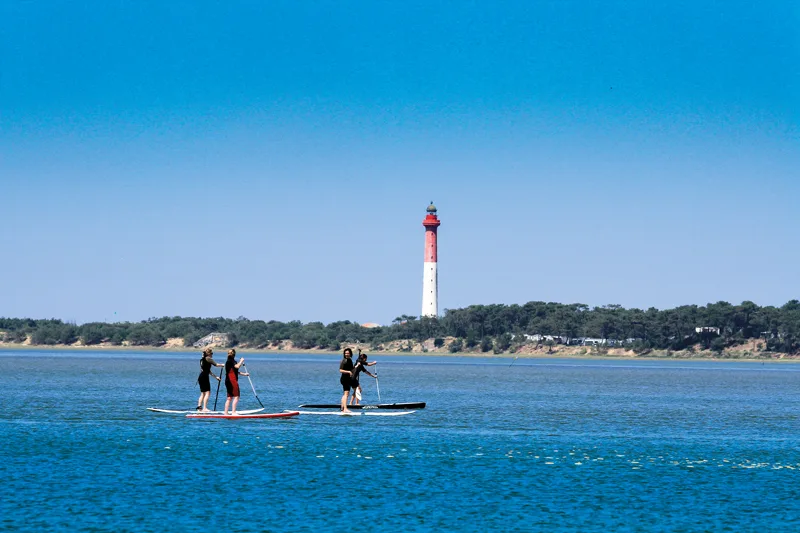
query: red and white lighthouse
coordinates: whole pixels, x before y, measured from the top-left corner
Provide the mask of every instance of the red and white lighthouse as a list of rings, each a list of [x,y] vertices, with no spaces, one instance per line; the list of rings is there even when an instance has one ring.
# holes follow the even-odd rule
[[[425,243],[424,266],[423,287],[422,310],[421,316],[426,317],[434,317],[438,316],[438,282],[437,259],[437,228],[441,223],[437,216],[437,210],[432,201],[427,208],[427,214],[423,222],[425,229]]]

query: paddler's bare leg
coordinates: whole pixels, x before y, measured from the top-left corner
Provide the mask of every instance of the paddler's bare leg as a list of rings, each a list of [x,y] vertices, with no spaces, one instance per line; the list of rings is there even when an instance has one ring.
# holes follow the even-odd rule
[[[209,400],[210,395],[210,391],[206,391],[208,392],[203,393],[202,400],[202,411],[204,412],[208,412],[208,409],[207,404]]]
[[[233,398],[232,406],[232,410],[231,414],[234,415],[238,414],[236,412],[236,411],[239,399],[239,397],[237,396]]]
[[[227,415],[231,401],[231,397],[229,396],[228,396],[225,403],[223,414]]]
[[[347,402],[349,394],[349,391],[344,391],[341,400],[341,411],[346,413],[351,411],[347,408]]]

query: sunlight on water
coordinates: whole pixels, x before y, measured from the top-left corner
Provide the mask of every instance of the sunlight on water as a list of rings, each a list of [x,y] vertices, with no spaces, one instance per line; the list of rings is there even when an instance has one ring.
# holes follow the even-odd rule
[[[197,397],[195,354],[61,354],[0,352],[5,408],[0,416],[3,455],[0,468],[6,496],[0,504],[0,529],[24,531],[109,530],[340,531],[345,514],[348,527],[369,531],[791,531],[800,528],[800,376],[795,365],[690,365],[658,361],[658,365],[595,361],[520,365],[510,372],[506,362],[408,358],[379,358],[383,401],[428,401],[428,408],[403,417],[301,417],[281,420],[199,421],[145,411],[145,407],[192,408]],[[338,401],[338,358],[305,357],[297,362],[284,355],[248,357],[248,366],[267,410],[276,412],[309,402]],[[27,373],[9,378],[21,356],[29,363]],[[376,401],[376,390],[365,384],[365,401]],[[242,409],[254,407],[254,398],[243,394]]]

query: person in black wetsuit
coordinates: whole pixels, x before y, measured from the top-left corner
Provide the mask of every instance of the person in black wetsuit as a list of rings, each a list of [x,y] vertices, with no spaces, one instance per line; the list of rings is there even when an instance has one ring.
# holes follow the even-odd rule
[[[352,373],[353,374],[351,386],[353,392],[350,399],[350,405],[359,405],[361,397],[361,389],[359,381],[359,374],[363,372],[376,379],[378,377],[366,370],[366,366],[372,366],[376,364],[376,362],[367,362],[367,354],[363,353],[359,350],[359,356],[357,361],[354,366]]]
[[[229,407],[232,403],[231,415],[237,415],[236,410],[240,395],[238,380],[240,374],[239,369],[244,362],[244,358],[240,358],[238,362],[235,359],[236,351],[232,349],[228,351],[228,356],[225,365],[225,373],[226,377],[225,381],[227,396],[223,413],[227,416]],[[240,372],[244,376],[249,376],[248,372]]]
[[[197,410],[199,411],[208,412],[207,405],[210,395],[210,385],[211,367],[222,367],[225,365],[216,363],[213,359],[213,352],[210,348],[206,348],[202,353],[202,357],[200,362],[201,368],[201,372],[197,380],[200,388],[200,395],[198,401]],[[220,378],[214,375],[214,378],[220,381]]]
[[[354,365],[352,359],[352,348],[345,348],[343,352],[343,358],[340,364],[339,370],[340,374],[340,382],[343,388],[343,394],[341,400],[341,411],[346,413],[350,412],[347,408],[347,401],[351,388]]]

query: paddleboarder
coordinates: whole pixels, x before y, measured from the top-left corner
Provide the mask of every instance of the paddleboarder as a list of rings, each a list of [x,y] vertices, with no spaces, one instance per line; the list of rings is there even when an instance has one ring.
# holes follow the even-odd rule
[[[244,362],[244,358],[240,358],[238,362],[235,359],[236,352],[234,348],[228,351],[227,358],[225,365],[225,372],[226,376],[225,381],[227,396],[223,412],[227,416],[229,407],[232,403],[231,415],[236,415],[236,409],[239,401],[240,393],[238,381],[238,376],[240,375],[240,368]],[[248,372],[241,372],[242,376],[249,376]]]
[[[211,367],[222,367],[225,365],[214,362],[213,356],[213,352],[211,348],[206,348],[202,353],[202,357],[200,362],[201,368],[201,372],[197,380],[200,388],[200,394],[196,411],[208,412],[207,405],[210,395],[210,376],[213,376],[219,383],[220,379],[218,376],[211,374]]]
[[[342,412],[348,413],[350,412],[347,406],[348,397],[351,389],[354,365],[352,359],[352,348],[345,348],[343,351],[343,358],[340,364],[339,373],[340,371],[340,382],[343,388],[343,393],[340,404],[340,408]]]
[[[362,353],[359,348],[359,356],[354,366],[352,373],[353,376],[351,386],[353,393],[350,399],[350,405],[359,405],[361,398],[361,389],[359,381],[359,375],[362,371],[368,375],[376,379],[378,377],[366,370],[366,366],[372,366],[376,364],[376,361],[367,362],[368,357],[366,353]]]

